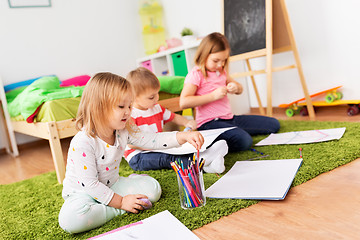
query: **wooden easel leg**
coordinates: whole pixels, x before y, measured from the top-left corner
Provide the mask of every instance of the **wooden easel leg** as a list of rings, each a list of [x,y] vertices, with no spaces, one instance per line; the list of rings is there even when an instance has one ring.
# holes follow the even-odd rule
[[[311,120],[315,120],[315,114],[311,99],[309,94],[305,80],[299,55],[296,44],[291,25],[290,26],[290,21],[285,2],[284,0],[281,0],[281,7],[284,14],[284,18],[287,30],[288,30],[289,36],[290,41],[295,60],[299,75],[305,97],[306,102],[309,115],[309,116]]]
[[[312,102],[309,94],[305,80],[303,73],[302,67],[300,61],[297,51],[294,51],[294,58],[295,58],[298,71],[304,94],[310,119],[313,120],[315,120],[315,114]]]
[[[272,70],[271,66],[272,62],[272,55],[268,55],[267,57],[267,61],[266,65],[267,65],[266,69],[267,73],[266,72],[267,80],[267,116],[272,117],[273,112],[272,105]]]
[[[265,115],[265,111],[262,105],[259,93],[257,87],[255,80],[254,75],[252,75],[250,76],[253,86],[255,92],[259,107],[260,113],[261,115]],[[249,72],[251,72],[252,71],[249,59],[244,60],[246,61],[247,67]]]
[[[63,184],[62,183],[65,177],[65,166],[61,145],[60,140],[56,126],[56,122],[48,122],[47,124],[49,132],[49,143],[55,168],[56,173],[59,184]]]
[[[267,87],[267,116],[272,116],[272,85],[272,64],[273,44],[273,39],[272,34],[273,30],[272,21],[273,23],[272,8],[272,0],[266,0],[265,5],[266,3],[266,65]]]

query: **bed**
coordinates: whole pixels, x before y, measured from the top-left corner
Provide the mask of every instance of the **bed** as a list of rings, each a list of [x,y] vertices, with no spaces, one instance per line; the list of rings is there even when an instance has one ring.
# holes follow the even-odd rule
[[[14,133],[16,132],[48,140],[58,181],[61,185],[65,176],[65,163],[60,140],[66,138],[74,136],[77,132],[75,128],[75,118],[82,91],[79,91],[80,96],[56,99],[48,101],[38,101],[41,103],[37,108],[33,107],[24,117],[22,115],[10,117],[10,113],[14,114],[9,107],[13,102],[8,105],[9,95],[5,93],[7,86],[4,86],[0,77],[0,90],[1,110],[2,112],[0,120],[5,124],[6,137],[5,148],[8,153],[15,157],[19,156],[19,153]],[[179,104],[179,96],[184,78],[182,77],[165,77],[159,78],[161,85],[159,103],[163,106],[174,112],[181,111]],[[66,82],[62,87],[68,87],[72,86],[81,88],[91,76],[85,75],[75,77],[77,78],[81,77],[84,81],[80,83],[72,84],[75,78],[62,81],[60,85]],[[33,82],[39,80],[37,78],[33,81],[22,81],[23,86],[16,83],[14,89],[25,88],[32,85]],[[24,98],[20,104],[27,103],[29,98]],[[31,113],[35,109],[35,111],[32,115]],[[41,95],[37,93],[36,96]],[[58,114],[59,111],[63,113]]]
[[[77,76],[77,77],[65,80],[61,83],[56,76],[51,75],[24,81],[17,83],[4,86],[0,78],[0,91],[3,120],[6,124],[7,141],[5,147],[8,153],[15,157],[19,156],[19,153],[14,133],[16,132],[48,140],[50,147],[58,182],[61,184],[65,176],[65,165],[64,158],[60,142],[61,139],[74,136],[77,132],[75,128],[75,118],[83,87],[91,76],[85,75]],[[27,88],[40,79],[46,77],[51,79],[53,84],[56,84],[63,88],[70,89],[73,87],[77,90],[73,98],[52,97],[49,101],[44,101],[48,99],[37,99],[38,108],[34,105],[32,109],[25,109],[28,111],[34,111],[34,114],[29,114],[24,116],[20,114],[17,116],[10,117],[11,113],[10,105],[13,101],[8,105],[5,91],[8,90],[7,93],[16,92],[16,89],[22,89],[21,93],[25,92]],[[29,105],[29,99],[25,98],[19,103],[22,105]],[[41,96],[45,94],[34,91],[36,97]],[[66,113],[59,117],[59,111],[53,111],[60,108],[60,112]],[[47,90],[47,95],[54,93]],[[10,98],[13,96],[10,93]]]

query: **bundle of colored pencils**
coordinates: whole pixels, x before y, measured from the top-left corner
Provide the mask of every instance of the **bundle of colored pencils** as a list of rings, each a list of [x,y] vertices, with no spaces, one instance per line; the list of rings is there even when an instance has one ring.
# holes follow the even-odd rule
[[[185,208],[192,208],[196,207],[203,206],[205,202],[205,197],[203,194],[203,186],[202,177],[200,177],[201,171],[201,161],[198,161],[194,156],[193,161],[189,161],[188,166],[184,166],[183,162],[181,161],[172,162],[171,165],[174,170],[177,174],[180,190],[179,188],[180,194],[180,200]],[[203,161],[205,160],[201,159],[203,163]]]

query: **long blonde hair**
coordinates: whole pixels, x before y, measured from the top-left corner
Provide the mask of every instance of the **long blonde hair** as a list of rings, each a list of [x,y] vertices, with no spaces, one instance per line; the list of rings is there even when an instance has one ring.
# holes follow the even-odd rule
[[[230,52],[230,46],[226,37],[222,34],[217,32],[213,32],[205,37],[201,42],[199,46],[195,55],[195,64],[199,67],[205,78],[207,77],[206,66],[205,68],[206,62],[210,54],[219,52],[227,50],[229,50],[229,54]],[[228,57],[225,62],[224,68],[226,72],[228,69]]]
[[[77,114],[76,125],[76,130],[83,130],[90,136],[94,137],[104,133],[107,125],[108,125],[108,119],[111,117],[113,108],[125,99],[132,98],[134,97],[133,90],[129,82],[123,77],[107,72],[102,72],[94,75],[89,81],[85,87],[80,103]],[[131,133],[135,132],[130,121],[129,120],[124,127]]]

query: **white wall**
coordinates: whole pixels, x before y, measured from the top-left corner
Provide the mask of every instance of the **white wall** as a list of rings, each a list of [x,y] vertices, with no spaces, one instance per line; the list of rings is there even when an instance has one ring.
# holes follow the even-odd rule
[[[221,20],[222,16],[221,12],[222,0],[195,0],[197,1],[189,0],[174,1],[172,0],[161,0],[163,6],[164,12],[164,24],[166,25],[167,33],[167,37],[175,37],[179,38],[181,37],[180,33],[184,27],[188,27],[192,29],[195,35],[200,36],[204,36],[212,32],[217,31],[221,31],[222,27],[222,23]]]
[[[100,71],[110,71],[124,76],[131,70],[136,67],[135,59],[141,56],[143,52],[140,21],[138,14],[138,1],[122,0],[52,0],[52,8],[23,8],[19,9],[9,8],[8,1],[0,1],[0,74],[5,84],[7,84],[48,74],[57,74],[61,80],[83,74],[91,75]],[[19,143],[28,141],[34,138],[16,135]],[[0,134],[3,134],[3,129],[1,129]],[[0,143],[0,149],[4,144]]]
[[[81,74],[92,74],[99,71],[111,71],[118,74],[124,75],[135,66],[135,60],[142,52],[141,45],[141,35],[137,12],[138,6],[136,1],[116,0],[108,0],[104,1],[98,0],[52,0],[52,8],[23,8],[19,9],[9,8],[7,1],[0,1],[1,43],[0,48],[1,56],[0,63],[1,75],[5,84],[46,74],[56,74],[62,79]]]

